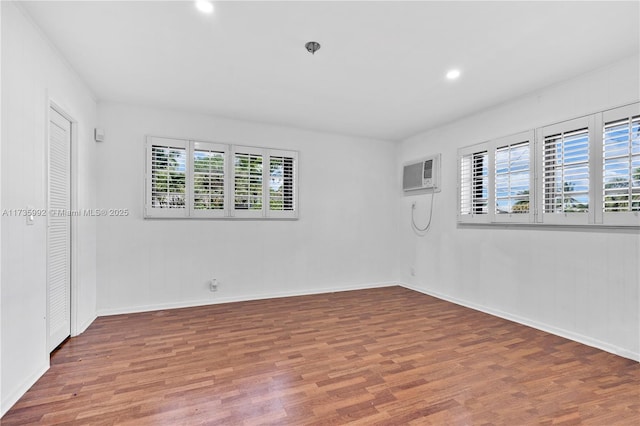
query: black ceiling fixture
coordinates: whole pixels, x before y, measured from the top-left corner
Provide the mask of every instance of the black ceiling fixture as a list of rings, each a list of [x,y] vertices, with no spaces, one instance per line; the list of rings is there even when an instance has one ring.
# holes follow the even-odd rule
[[[319,47],[321,47],[319,43],[314,41],[310,41],[305,44],[305,49],[306,47],[307,51],[313,54],[321,48]]]

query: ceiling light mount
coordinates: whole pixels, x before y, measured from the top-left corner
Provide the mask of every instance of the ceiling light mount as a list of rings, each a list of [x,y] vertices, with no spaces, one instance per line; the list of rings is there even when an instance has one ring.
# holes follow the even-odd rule
[[[306,50],[312,54],[316,54],[314,53],[319,50],[321,46],[318,42],[312,41],[310,41],[305,44],[305,48],[308,49]]]
[[[446,78],[450,80],[454,80],[460,77],[461,73],[459,69],[452,69],[448,71],[446,75]]]
[[[214,7],[212,2],[208,0],[196,0],[195,4],[197,9],[201,12],[205,14],[212,14],[214,10]]]

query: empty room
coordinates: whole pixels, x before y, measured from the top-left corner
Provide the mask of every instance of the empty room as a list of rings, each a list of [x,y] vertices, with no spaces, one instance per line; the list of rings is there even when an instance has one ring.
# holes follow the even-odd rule
[[[640,1],[58,1],[0,1],[0,212],[0,424],[5,425],[340,425],[535,425],[542,424],[639,425],[640,421]]]

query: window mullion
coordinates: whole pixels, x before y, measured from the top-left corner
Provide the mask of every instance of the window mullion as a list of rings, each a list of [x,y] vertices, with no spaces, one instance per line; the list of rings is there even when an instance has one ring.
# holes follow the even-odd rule
[[[533,205],[535,206],[534,215],[534,223],[542,223],[543,195],[541,191],[543,187],[543,181],[542,177],[543,169],[542,164],[544,156],[544,151],[543,153],[544,146],[543,133],[538,129],[536,129],[534,138],[535,144],[532,157],[533,157],[534,180],[531,187],[532,188],[531,192],[533,197]]]
[[[188,216],[194,216],[195,210],[193,200],[195,199],[194,194],[194,160],[194,156],[193,141],[189,141],[186,148],[187,157],[188,159],[186,163],[186,180],[185,197],[185,201],[187,208]]]
[[[271,155],[269,150],[265,150],[263,157],[262,180],[262,213],[263,217],[270,217],[270,177],[271,159]]]
[[[590,148],[590,200],[591,198],[590,219],[591,223],[598,224],[603,224],[604,197],[602,188],[604,179],[603,176],[603,140],[604,122],[602,112],[591,118],[589,125],[590,139],[591,150]]]
[[[525,214],[512,214],[523,209],[512,207],[519,203],[524,206],[524,164],[517,162],[522,156],[513,154],[518,144],[529,140],[529,222],[550,225],[581,225],[632,226],[640,228],[640,194],[637,176],[640,166],[640,102],[530,130],[528,136],[516,135],[458,149],[458,221],[472,223],[524,222]],[[483,154],[487,156],[486,170],[486,199],[479,199],[478,187],[485,187],[477,172]],[[476,206],[487,202],[487,209],[479,212]]]
[[[495,174],[496,146],[496,142],[490,142],[488,148],[487,152],[488,154],[487,159],[488,164],[487,165],[488,177],[487,181],[488,183],[487,206],[488,221],[491,223],[495,221],[496,216],[495,212],[497,203],[496,202],[496,181]]]
[[[224,182],[223,186],[224,190],[224,198],[223,217],[231,217],[231,211],[230,206],[233,195],[232,191],[232,184],[234,180],[233,173],[233,167],[231,167],[232,159],[232,151],[229,147],[225,152],[223,174],[224,172]]]
[[[144,216],[149,217],[163,217],[168,218],[187,217],[189,213],[187,180],[188,176],[188,143],[184,140],[147,136],[146,147],[146,180],[145,185],[146,195]]]

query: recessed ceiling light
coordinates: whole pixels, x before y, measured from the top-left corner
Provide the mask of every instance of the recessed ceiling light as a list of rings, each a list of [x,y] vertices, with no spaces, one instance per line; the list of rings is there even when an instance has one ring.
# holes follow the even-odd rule
[[[214,8],[213,4],[209,1],[205,0],[198,0],[194,3],[196,3],[196,8],[203,13],[209,14],[213,13]]]
[[[456,69],[451,69],[453,70],[448,71],[446,75],[446,78],[450,80],[454,80],[458,78],[461,74],[460,70]]]

